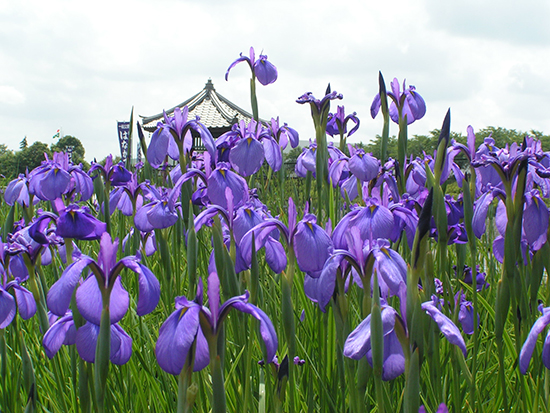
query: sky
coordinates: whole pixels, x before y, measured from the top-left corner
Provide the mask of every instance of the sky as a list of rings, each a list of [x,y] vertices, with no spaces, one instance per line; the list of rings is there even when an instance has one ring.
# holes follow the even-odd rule
[[[369,107],[378,89],[378,71],[382,72],[388,86],[394,77],[416,87],[428,106],[426,116],[409,126],[409,135],[423,134],[440,127],[448,107],[451,111],[451,130],[465,134],[468,124],[476,130],[491,126],[550,134],[550,24],[550,2],[537,0],[402,0],[333,2],[327,0],[231,1],[121,0],[78,2],[70,0],[0,0],[0,143],[15,151],[23,139],[53,144],[53,136],[60,127],[63,134],[77,136],[85,147],[87,161],[119,153],[116,122],[129,120],[133,106],[134,117],[155,115],[180,103],[201,90],[209,77],[219,93],[249,112],[249,65],[241,64],[232,69],[228,82],[223,78],[228,67],[242,53],[247,55],[251,45],[277,67],[279,76],[275,83],[257,88],[260,118],[278,117],[299,132],[301,141],[315,137],[309,107],[294,102],[307,91],[319,98],[323,97],[328,83],[345,97],[331,106],[344,105],[347,113],[356,112],[362,124],[352,140],[367,142],[382,132],[382,118],[371,119]],[[397,125],[390,126],[390,134],[397,134]]]

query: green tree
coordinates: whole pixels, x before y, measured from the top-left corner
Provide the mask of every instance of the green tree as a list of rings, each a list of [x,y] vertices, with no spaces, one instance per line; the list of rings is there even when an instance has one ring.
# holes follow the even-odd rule
[[[78,164],[84,161],[85,150],[80,140],[73,136],[69,135],[65,135],[50,147],[52,153],[55,152],[67,152],[71,153],[71,160],[73,164]]]
[[[41,164],[45,159],[45,155],[46,153],[51,160],[52,153],[46,144],[41,142],[36,142],[20,151],[16,152],[15,156],[16,160],[16,167],[17,173],[25,173],[26,170],[30,171]]]
[[[14,152],[11,150],[9,150],[5,144],[0,144],[0,175],[8,179],[12,179],[16,177],[17,173],[16,166],[16,161]]]

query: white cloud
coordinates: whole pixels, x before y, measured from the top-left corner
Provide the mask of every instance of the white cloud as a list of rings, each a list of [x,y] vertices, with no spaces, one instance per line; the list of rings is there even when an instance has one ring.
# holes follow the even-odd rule
[[[17,90],[15,87],[6,85],[0,85],[0,104],[13,105],[19,105],[25,102],[25,98],[24,94]]]
[[[425,119],[412,124],[408,132],[421,134],[440,127],[447,108],[452,107],[452,130],[463,131],[470,122],[476,129],[491,125],[519,129],[536,128],[550,134],[550,121],[546,121],[548,86],[548,6],[534,0],[518,3],[510,1],[456,2],[429,0],[379,2],[354,0],[337,5],[330,1],[284,0],[277,3],[246,0],[228,2],[163,0],[157,1],[102,0],[87,4],[65,0],[8,2],[0,0],[0,67],[1,142],[15,149],[23,137],[48,142],[59,127],[82,140],[89,160],[118,152],[115,120],[128,120],[132,105],[136,116],[156,114],[181,102],[200,90],[209,77],[219,92],[243,108],[250,110],[248,83],[250,74],[247,65],[239,65],[232,70],[229,82],[224,81],[225,70],[241,53],[247,54],[250,46],[263,51],[279,69],[279,79],[275,84],[258,88],[260,115],[265,118],[278,115],[301,133],[303,140],[314,135],[309,108],[294,103],[297,97],[309,90],[321,98],[328,82],[345,97],[332,105],[344,104],[347,112],[356,111],[362,122],[356,139],[369,140],[381,131],[381,119],[370,120],[369,105],[378,88],[378,70],[382,71],[387,83],[394,77],[414,85],[426,101],[428,109]]]

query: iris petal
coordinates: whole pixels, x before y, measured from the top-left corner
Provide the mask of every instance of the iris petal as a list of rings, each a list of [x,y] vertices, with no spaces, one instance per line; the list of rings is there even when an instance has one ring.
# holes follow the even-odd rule
[[[199,325],[199,314],[200,308],[197,304],[186,309],[178,309],[169,316],[160,328],[155,350],[156,356],[160,367],[165,371],[174,375],[179,375],[185,363],[187,356],[196,336]]]

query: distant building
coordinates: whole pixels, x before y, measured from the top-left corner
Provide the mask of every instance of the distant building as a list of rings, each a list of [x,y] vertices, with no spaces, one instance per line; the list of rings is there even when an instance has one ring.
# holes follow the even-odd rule
[[[208,79],[203,90],[176,106],[166,111],[167,116],[172,116],[176,107],[183,109],[184,106],[188,106],[189,112],[188,118],[193,119],[198,115],[200,120],[210,131],[214,139],[231,130],[232,126],[242,120],[248,123],[252,118],[252,114],[239,107],[220,94],[215,90],[211,79]],[[152,134],[157,128],[157,123],[164,120],[163,112],[152,116],[140,116],[143,129]],[[205,150],[198,134],[193,131],[194,143],[194,147],[199,150]],[[267,123],[263,119],[262,123]]]

